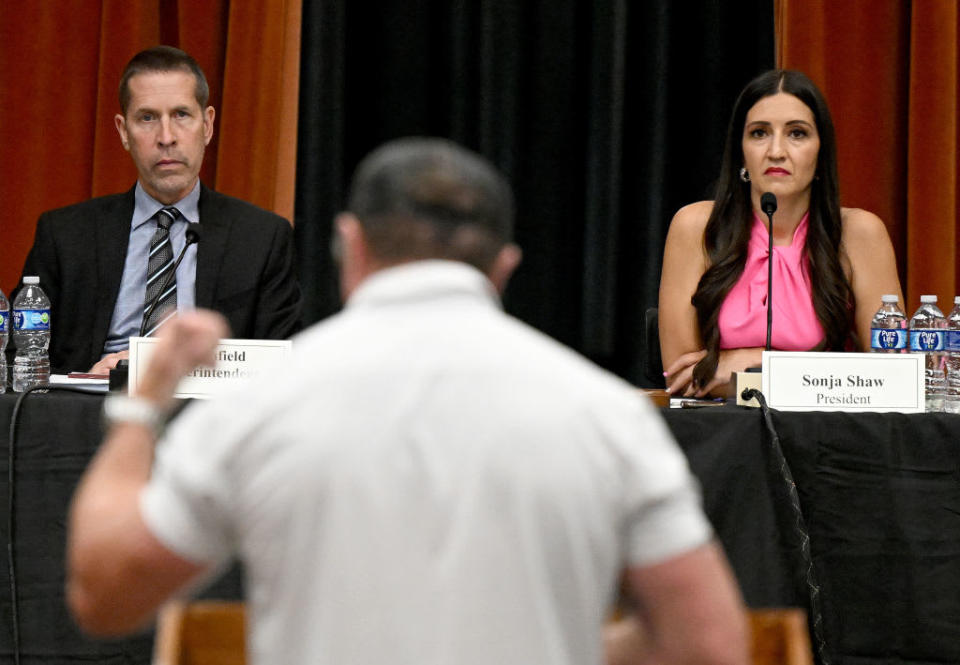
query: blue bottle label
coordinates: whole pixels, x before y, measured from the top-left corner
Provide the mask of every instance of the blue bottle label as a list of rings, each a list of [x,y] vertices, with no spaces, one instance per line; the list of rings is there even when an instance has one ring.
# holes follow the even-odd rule
[[[943,351],[945,347],[945,330],[916,329],[910,331],[910,350],[922,352],[937,351]]]
[[[906,349],[907,345],[907,331],[903,329],[893,329],[871,328],[871,347],[875,349],[894,350],[899,350]]]
[[[960,330],[947,330],[946,335],[945,350],[951,351],[960,352]]]
[[[9,324],[8,320],[9,316],[8,312],[0,312],[0,333],[9,332],[9,327],[8,329]]]
[[[50,331],[50,309],[14,309],[14,325],[17,330],[33,330]]]

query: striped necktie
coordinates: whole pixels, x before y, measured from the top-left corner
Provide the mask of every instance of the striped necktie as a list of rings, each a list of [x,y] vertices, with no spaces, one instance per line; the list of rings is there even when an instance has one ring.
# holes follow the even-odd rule
[[[155,216],[157,223],[157,229],[151,240],[148,260],[146,290],[144,305],[144,317],[152,304],[156,299],[158,303],[144,323],[145,336],[152,336],[164,321],[176,312],[177,300],[173,252],[169,234],[170,225],[180,217],[179,211],[171,206],[160,210]],[[159,292],[165,283],[163,293]]]

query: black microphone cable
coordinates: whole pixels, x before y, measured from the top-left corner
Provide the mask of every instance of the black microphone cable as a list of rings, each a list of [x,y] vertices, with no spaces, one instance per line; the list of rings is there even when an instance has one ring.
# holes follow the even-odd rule
[[[29,395],[35,392],[53,390],[86,394],[103,394],[103,390],[93,390],[69,386],[41,384],[31,387],[22,393],[17,400],[11,415],[8,437],[8,509],[6,522],[7,526],[7,563],[11,608],[11,621],[14,664],[20,665],[20,641],[18,597],[15,555],[15,501],[16,497],[15,484],[16,437],[20,413],[24,402]]]
[[[830,665],[826,642],[823,632],[823,621],[820,600],[821,590],[816,578],[811,555],[809,532],[803,514],[795,482],[789,465],[784,455],[778,434],[774,426],[771,411],[761,391],[754,388],[747,388],[742,391],[741,396],[745,402],[755,398],[760,405],[766,428],[770,436],[774,462],[778,465],[780,476],[787,491],[794,521],[793,527],[799,539],[801,562],[805,570],[805,581],[808,593],[810,609],[810,619],[819,662],[823,665]]]

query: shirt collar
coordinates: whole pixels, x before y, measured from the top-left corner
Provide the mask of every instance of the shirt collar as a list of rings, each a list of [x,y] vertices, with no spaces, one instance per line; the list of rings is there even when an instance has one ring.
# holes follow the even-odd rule
[[[431,259],[411,262],[383,269],[367,277],[356,289],[347,302],[347,308],[381,305],[413,300],[424,300],[448,296],[464,296],[485,301],[499,308],[501,304],[499,296],[494,286],[484,274],[470,265],[457,261]]]
[[[168,207],[155,199],[146,192],[138,179],[135,189],[135,204],[132,222],[132,228],[138,228],[152,219],[161,208]],[[182,218],[189,222],[199,223],[199,207],[200,184],[198,180],[192,190],[183,198],[172,205],[178,209]]]

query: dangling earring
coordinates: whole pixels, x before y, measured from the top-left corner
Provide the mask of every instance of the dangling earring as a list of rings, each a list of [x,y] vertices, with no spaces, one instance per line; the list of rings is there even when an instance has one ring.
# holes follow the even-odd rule
[[[746,167],[742,167],[739,172],[739,177],[741,181],[745,183],[750,182],[750,176],[748,171]]]

